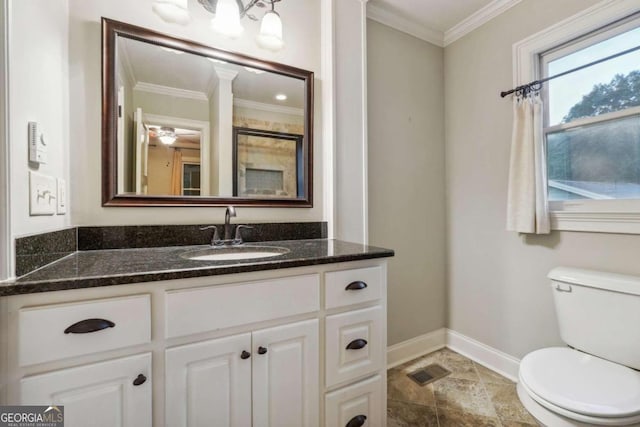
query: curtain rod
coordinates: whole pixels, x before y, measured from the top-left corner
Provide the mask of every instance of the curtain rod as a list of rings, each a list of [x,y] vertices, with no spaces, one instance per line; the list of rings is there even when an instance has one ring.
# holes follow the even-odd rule
[[[640,45],[635,47],[634,47],[618,53],[592,62],[564,72],[542,79],[533,81],[527,84],[519,86],[508,91],[502,91],[499,95],[503,98],[511,94],[515,93],[519,95],[522,94],[526,94],[532,90],[539,90],[542,84],[546,82],[584,69],[621,56],[640,50]]]

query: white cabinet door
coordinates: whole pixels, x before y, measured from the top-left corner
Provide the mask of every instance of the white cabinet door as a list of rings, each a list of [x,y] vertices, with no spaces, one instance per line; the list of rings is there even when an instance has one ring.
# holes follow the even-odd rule
[[[70,427],[143,427],[152,425],[151,353],[139,355],[73,368],[61,370],[26,378],[21,381],[21,404],[26,405],[64,405],[65,426]]]
[[[173,427],[199,427],[203,426],[220,427],[251,427],[251,333],[239,335],[176,347],[166,351],[166,425]]]
[[[253,332],[253,427],[318,427],[319,409],[319,344],[318,320],[315,319]]]

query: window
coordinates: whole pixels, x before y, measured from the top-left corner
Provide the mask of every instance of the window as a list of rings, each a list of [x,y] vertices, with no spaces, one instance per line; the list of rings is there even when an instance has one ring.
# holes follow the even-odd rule
[[[543,96],[545,107],[545,133],[547,152],[548,193],[550,201],[585,199],[600,200],[625,199],[640,199],[640,49],[547,82]],[[583,39],[541,55],[542,73],[544,77],[556,75],[640,46],[640,22],[634,20],[624,25],[617,25],[613,28],[591,34]]]
[[[201,194],[200,181],[200,164],[194,163],[182,163],[183,171],[183,195],[188,196],[198,196]]]
[[[544,133],[547,151],[547,173],[552,229],[640,234],[640,49],[552,80],[543,85],[542,97],[545,103]],[[640,46],[640,3],[631,1],[599,3],[513,45],[515,86],[562,73],[621,52]]]

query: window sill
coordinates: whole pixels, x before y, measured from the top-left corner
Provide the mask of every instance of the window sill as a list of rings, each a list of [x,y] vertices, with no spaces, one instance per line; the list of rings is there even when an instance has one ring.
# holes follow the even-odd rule
[[[551,211],[551,226],[552,230],[572,231],[593,232],[627,234],[640,234],[640,212],[627,212],[623,213],[617,212],[594,212],[562,211]]]

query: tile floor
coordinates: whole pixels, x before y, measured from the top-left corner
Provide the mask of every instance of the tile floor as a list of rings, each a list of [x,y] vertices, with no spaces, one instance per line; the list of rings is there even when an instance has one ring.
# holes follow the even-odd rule
[[[388,371],[388,427],[482,427],[486,426],[511,427],[537,426],[536,422],[521,404],[517,397],[515,384],[504,377],[446,348],[398,366]],[[435,363],[451,371],[450,375],[425,386],[421,387],[406,376],[410,371]]]

